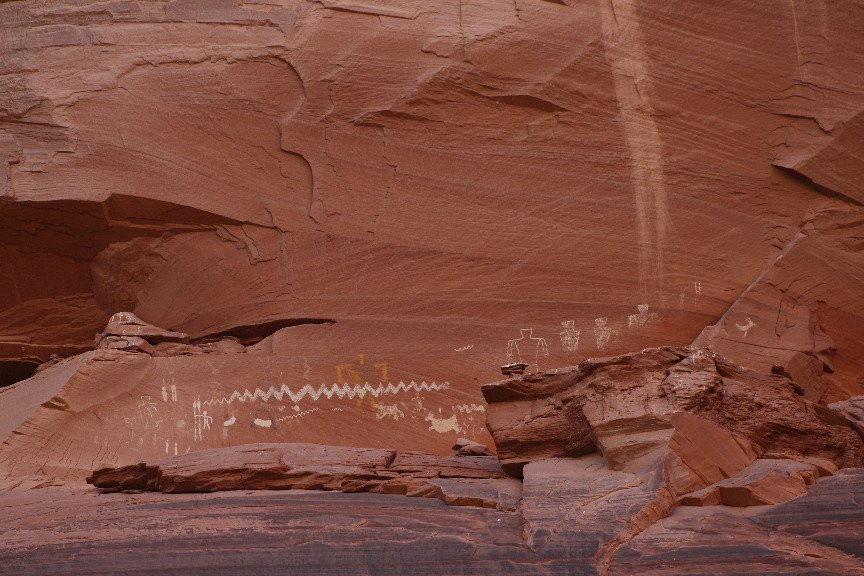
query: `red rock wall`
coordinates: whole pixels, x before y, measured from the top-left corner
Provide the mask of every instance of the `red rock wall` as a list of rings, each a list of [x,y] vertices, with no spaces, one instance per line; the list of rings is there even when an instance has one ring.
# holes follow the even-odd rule
[[[290,384],[341,382],[337,366],[386,363],[395,380],[448,381],[453,394],[428,405],[433,418],[449,419],[455,405],[480,401],[479,384],[494,379],[501,363],[522,358],[534,370],[575,364],[585,357],[691,342],[708,326],[725,356],[763,371],[775,365],[812,376],[811,394],[830,402],[864,391],[860,353],[864,322],[860,269],[861,204],[859,123],[864,108],[862,15],[856,2],[614,2],[354,0],[242,2],[30,1],[0,3],[0,196],[0,359],[29,366],[88,348],[110,314],[127,308],[147,321],[197,337],[294,319],[333,319],[337,323],[302,346],[274,347],[275,360],[296,366],[283,375]],[[237,366],[224,390],[266,385],[251,366]],[[440,433],[424,419],[418,425],[446,450],[456,432]],[[768,355],[738,348],[752,342]],[[820,362],[791,360],[796,351]]]

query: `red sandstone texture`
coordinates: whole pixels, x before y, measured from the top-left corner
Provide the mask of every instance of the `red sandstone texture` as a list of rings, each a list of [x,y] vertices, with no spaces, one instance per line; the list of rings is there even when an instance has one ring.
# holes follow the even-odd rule
[[[494,570],[482,558],[466,563],[467,573],[488,573],[514,563],[530,574],[637,574],[655,563],[653,548],[662,544],[667,529],[681,531],[693,508],[710,509],[667,554],[705,547],[703,530],[712,523],[731,534],[724,551],[731,563],[757,572],[773,564],[796,567],[803,574],[817,566],[831,574],[860,574],[862,551],[824,536],[826,522],[838,533],[859,531],[864,524],[855,496],[864,488],[861,476],[864,440],[857,434],[855,417],[808,400],[788,375],[759,373],[733,364],[705,348],[649,348],[639,353],[583,362],[579,367],[514,378],[483,387],[488,403],[487,423],[498,448],[497,456],[470,439],[457,439],[451,456],[375,448],[353,448],[315,444],[253,444],[216,448],[97,469],[86,478],[110,501],[144,520],[175,501],[208,509],[207,518],[227,517],[225,528],[194,533],[189,544],[218,547],[219,570],[298,561],[300,573],[319,574],[329,570],[378,569],[378,560],[341,556],[325,559],[327,548],[350,556],[369,536],[356,532],[340,535],[340,528],[308,516],[307,497],[325,518],[331,506],[358,506],[351,522],[374,522],[375,496],[394,522],[413,531],[410,539],[429,539],[429,564],[417,565],[393,556],[394,573],[456,573],[462,547],[479,550],[476,535],[483,533]],[[87,494],[78,463],[130,459],[129,453],[94,453],[86,442],[69,441],[62,455],[44,442],[34,451],[35,426],[58,426],[42,419],[58,413],[69,429],[85,417],[94,433],[110,431],[109,408],[77,410],[64,399],[65,384],[8,437],[2,448],[8,502],[31,502],[26,495],[37,492],[83,502]],[[236,542],[266,542],[268,559],[224,559],[232,529],[270,532],[272,528],[250,527],[249,519],[237,520],[233,507],[260,506],[263,498],[287,516],[271,536],[294,525],[313,525],[321,550],[267,540],[268,536],[240,536]],[[16,522],[10,530],[10,544],[0,551],[22,574],[75,567],[75,560],[36,561],[33,554],[53,554],[60,544],[43,532],[56,529],[48,522],[26,536]],[[814,489],[836,516],[810,518],[809,507],[773,538],[762,537],[759,524],[775,512],[754,512],[809,498]],[[161,492],[168,499],[184,493],[233,492],[234,500],[153,500],[156,509],[111,496],[115,493]],[[436,501],[445,506],[470,509],[436,521],[437,508],[388,500],[396,496]],[[691,563],[675,568],[685,574],[709,568],[713,556],[696,554]],[[126,536],[103,531],[93,537],[93,545],[122,545]],[[70,359],[45,370],[43,375],[77,369]],[[0,396],[23,405],[20,383]],[[794,531],[812,520],[821,527],[817,534],[799,535]],[[441,532],[453,539],[454,550],[436,549]],[[193,566],[202,566],[199,554],[178,552]],[[61,507],[77,523],[98,522]],[[785,556],[789,545],[805,551],[804,558]],[[308,496],[308,490],[329,493],[331,501]],[[156,358],[139,351],[109,351],[118,354]],[[150,545],[172,549],[162,535]],[[75,536],[75,546],[86,550],[87,537]],[[149,562],[144,569],[158,573],[160,562]],[[158,529],[147,520],[139,535]],[[108,561],[96,552],[93,567]],[[154,329],[147,337],[157,340],[165,335]],[[497,517],[483,516],[482,509],[497,511]],[[469,525],[475,537],[465,538],[464,527]],[[286,500],[273,491],[296,493]]]
[[[489,404],[487,421],[505,468],[518,475],[520,467],[530,461],[548,457],[577,456],[599,450],[613,468],[626,469],[652,464],[658,451],[666,460],[667,471],[683,490],[706,479],[727,477],[763,454],[784,454],[802,458],[811,456],[833,461],[838,466],[864,466],[864,445],[850,422],[838,412],[804,398],[793,380],[785,376],[760,373],[738,366],[704,348],[659,348],[613,358],[583,361],[579,367],[485,385],[482,390]]]
[[[779,504],[801,497],[811,485],[845,467],[860,468],[864,462],[864,442],[853,428],[854,422],[839,412],[806,399],[799,386],[787,375],[762,374],[734,364],[704,348],[659,348],[611,358],[583,361],[578,367],[512,379],[482,387],[488,403],[487,424],[495,440],[504,470],[524,478],[521,510],[526,523],[527,544],[540,554],[559,555],[581,536],[602,524],[604,533],[591,557],[601,570],[614,566],[619,549],[680,506],[717,506],[745,507]]]
[[[255,339],[296,323],[336,321],[307,347],[278,346],[275,355],[305,360],[284,375],[330,385],[341,378],[335,367],[351,363],[367,379],[382,377],[372,365],[387,363],[386,380],[450,381],[457,402],[432,406],[450,418],[450,405],[479,400],[477,384],[492,380],[503,362],[524,360],[534,371],[652,346],[689,344],[700,333],[731,360],[764,371],[773,365],[811,376],[808,393],[835,401],[864,392],[860,347],[862,197],[858,162],[863,101],[860,11],[852,0],[830,4],[726,2],[722,7],[693,8],[690,2],[612,2],[452,0],[283,0],[272,2],[17,0],[0,5],[2,92],[0,108],[0,355],[7,384],[51,358],[84,352],[112,314],[126,310],[153,324],[198,338],[216,335]]]
[[[861,574],[864,488],[864,74],[863,15],[858,2],[559,0],[211,0],[0,0],[0,560],[8,574],[224,573],[361,574]],[[524,375],[491,384],[506,365],[527,366]]]
[[[406,453],[377,449],[357,449],[309,444],[252,444],[240,447],[207,450],[154,462],[96,470],[86,481],[103,491],[157,491],[166,493],[227,491],[232,490],[316,490],[350,492],[367,492],[437,498],[448,504],[515,510],[521,494],[521,483],[505,476],[496,457],[491,455],[445,457],[419,453]]]

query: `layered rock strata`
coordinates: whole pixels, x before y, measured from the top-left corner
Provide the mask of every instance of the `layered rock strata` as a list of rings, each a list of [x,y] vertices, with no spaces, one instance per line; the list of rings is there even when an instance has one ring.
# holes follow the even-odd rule
[[[861,179],[864,124],[864,15],[857,0],[701,3],[672,0],[439,0],[211,0],[0,0],[0,489],[0,562],[9,574],[111,573],[502,574],[861,574],[861,395],[864,391],[864,207]],[[214,493],[97,494],[82,478],[102,467],[114,467],[115,481],[174,486],[283,487],[395,489],[437,498],[365,493],[248,490]],[[448,478],[442,460],[456,442],[462,463],[484,456],[493,431],[506,478]],[[273,444],[312,442],[341,457],[311,464]],[[406,467],[366,463],[345,446],[404,459]],[[480,390],[504,366],[525,371],[520,378]],[[260,460],[240,445],[267,443]],[[521,485],[521,499],[496,487]],[[447,497],[476,505],[448,507]]]
[[[612,567],[611,574],[669,576],[716,572],[719,566],[723,572],[753,575],[771,573],[799,576],[813,573],[855,575],[860,574],[864,553],[860,536],[864,522],[864,510],[860,505],[864,490],[864,469],[842,469],[834,476],[817,481],[805,495],[784,504],[744,510],[722,506],[702,508],[682,507],[667,518],[660,520],[620,548]]]
[[[782,503],[800,497],[816,479],[833,474],[840,467],[860,467],[864,462],[864,443],[841,414],[806,399],[788,376],[761,374],[732,363],[704,348],[660,348],[612,358],[585,361],[577,367],[485,385],[482,392],[489,403],[487,421],[505,471],[523,478],[523,495],[520,510],[525,519],[527,545],[544,558],[572,554],[572,547],[589,533],[600,541],[589,557],[602,569],[610,567],[621,546],[682,505],[726,505],[740,507]]]
[[[450,505],[469,506],[514,510],[521,495],[521,483],[506,477],[495,456],[466,456],[446,457],[427,454],[375,449],[360,449],[304,444],[253,444],[234,448],[205,450],[174,458],[134,465],[96,470],[86,481],[103,491],[157,491],[165,493],[206,492],[237,490],[318,490],[348,492],[366,492],[437,498]]]
[[[854,502],[864,485],[858,472],[864,443],[842,413],[809,401],[786,375],[758,373],[735,365],[705,349],[662,348],[587,362],[578,367],[487,384],[488,426],[499,443],[497,457],[472,439],[456,439],[452,457],[400,450],[297,444],[259,444],[207,449],[183,455],[128,461],[94,471],[88,480],[104,494],[88,493],[81,484],[83,475],[65,461],[86,454],[69,450],[40,474],[21,464],[30,458],[9,449],[30,435],[25,424],[8,437],[2,449],[12,473],[0,500],[8,514],[23,506],[29,515],[46,506],[74,520],[63,541],[47,535],[58,528],[48,520],[22,525],[19,511],[10,521],[0,553],[16,575],[74,568],[83,553],[93,566],[108,565],[94,544],[127,546],[134,538],[144,550],[166,550],[192,567],[207,561],[195,551],[206,545],[216,570],[293,563],[295,572],[309,575],[358,568],[393,573],[488,573],[616,575],[698,573],[716,568],[712,553],[749,575],[774,565],[790,574],[806,574],[817,568],[826,574],[857,576],[862,557],[853,540],[834,537],[859,530],[863,521]],[[358,550],[382,545],[368,525],[391,534],[387,558],[356,556]],[[136,518],[139,526],[121,535],[103,527],[115,517]],[[200,356],[156,357],[139,352],[105,350],[92,353],[177,361]],[[88,358],[79,356],[44,371],[74,374]],[[303,527],[319,543],[312,547],[284,536]],[[160,525],[161,518],[187,527],[183,537]],[[158,561],[137,562],[145,574],[166,569]],[[254,541],[258,553],[240,561],[237,552]],[[241,511],[263,506],[271,511],[252,517]],[[61,503],[29,498],[38,492]],[[2,394],[15,399],[20,385]],[[728,536],[719,540],[712,534],[719,528]],[[64,411],[50,404],[37,410]],[[669,562],[684,553],[688,561]]]
[[[762,374],[732,363],[707,349],[658,348],[613,358],[583,361],[579,367],[485,385],[482,391],[489,405],[487,419],[505,470],[515,474],[528,462],[551,457],[573,457],[599,450],[612,469],[633,470],[652,465],[661,455],[678,493],[709,479],[723,479],[745,467],[759,456],[777,454],[800,458],[813,456],[830,460],[840,466],[861,466],[864,461],[864,445],[842,414],[807,399],[788,377],[775,374]]]
[[[834,402],[864,392],[859,336],[864,314],[860,276],[862,211],[857,173],[864,97],[858,3],[758,3],[732,0],[721,10],[693,8],[688,2],[494,0],[350,0],[257,2],[18,0],[0,3],[0,386],[21,380],[43,362],[84,352],[112,314],[127,310],[149,323],[195,337],[234,336],[245,345],[292,324],[337,321],[338,341],[297,354],[328,366],[312,380],[326,382],[360,354],[400,371],[399,380],[445,380],[473,403],[480,403],[475,384],[495,379],[501,364],[526,363],[530,372],[663,344],[686,345],[711,325],[704,342],[741,365],[765,372],[775,365],[794,375],[807,394]]]

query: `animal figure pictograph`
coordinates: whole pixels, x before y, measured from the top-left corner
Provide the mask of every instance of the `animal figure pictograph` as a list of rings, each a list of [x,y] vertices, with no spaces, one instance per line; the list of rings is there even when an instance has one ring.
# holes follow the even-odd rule
[[[747,338],[749,331],[758,325],[748,316],[744,324],[737,324],[736,322],[736,326],[742,333],[742,337]]]

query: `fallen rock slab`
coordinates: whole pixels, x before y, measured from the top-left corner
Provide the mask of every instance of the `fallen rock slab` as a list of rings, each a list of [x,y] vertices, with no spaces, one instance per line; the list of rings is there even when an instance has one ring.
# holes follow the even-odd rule
[[[761,373],[738,366],[704,348],[675,348],[663,347],[611,358],[584,361],[575,369],[488,384],[481,389],[488,403],[487,426],[493,435],[504,470],[517,476],[526,463],[553,457],[574,457],[598,450],[612,469],[634,471],[663,452],[672,479],[678,482],[675,491],[684,494],[731,476],[766,452],[784,453],[793,458],[820,457],[840,466],[861,466],[864,462],[864,444],[841,414],[801,397],[787,376]]]
[[[802,461],[764,458],[757,460],[730,478],[723,480],[703,489],[687,495],[681,498],[680,504],[690,506],[724,505],[738,507],[759,506],[783,503],[807,493],[807,486],[813,484],[818,478],[831,475],[838,470],[829,462],[806,459]]]
[[[847,400],[830,404],[829,407],[841,414],[846,418],[856,432],[864,439],[864,396],[857,396]]]
[[[205,450],[171,458],[125,466],[104,468],[94,471],[86,480],[103,492],[124,492],[153,491],[167,493],[212,492],[236,490],[309,490],[376,493],[438,498],[451,505],[514,510],[521,494],[521,482],[506,477],[495,456],[461,456],[449,457],[418,453],[398,453],[392,450],[354,448],[313,444],[253,444],[228,448]]]
[[[111,316],[105,329],[97,340],[97,347],[100,347],[100,340],[111,337],[122,338],[135,338],[142,339],[151,344],[156,344],[166,342],[189,343],[189,336],[183,333],[175,332],[149,324],[130,312],[119,312]]]
[[[453,449],[456,456],[492,456],[496,454],[487,446],[472,440],[463,438],[458,438],[454,444]]]

